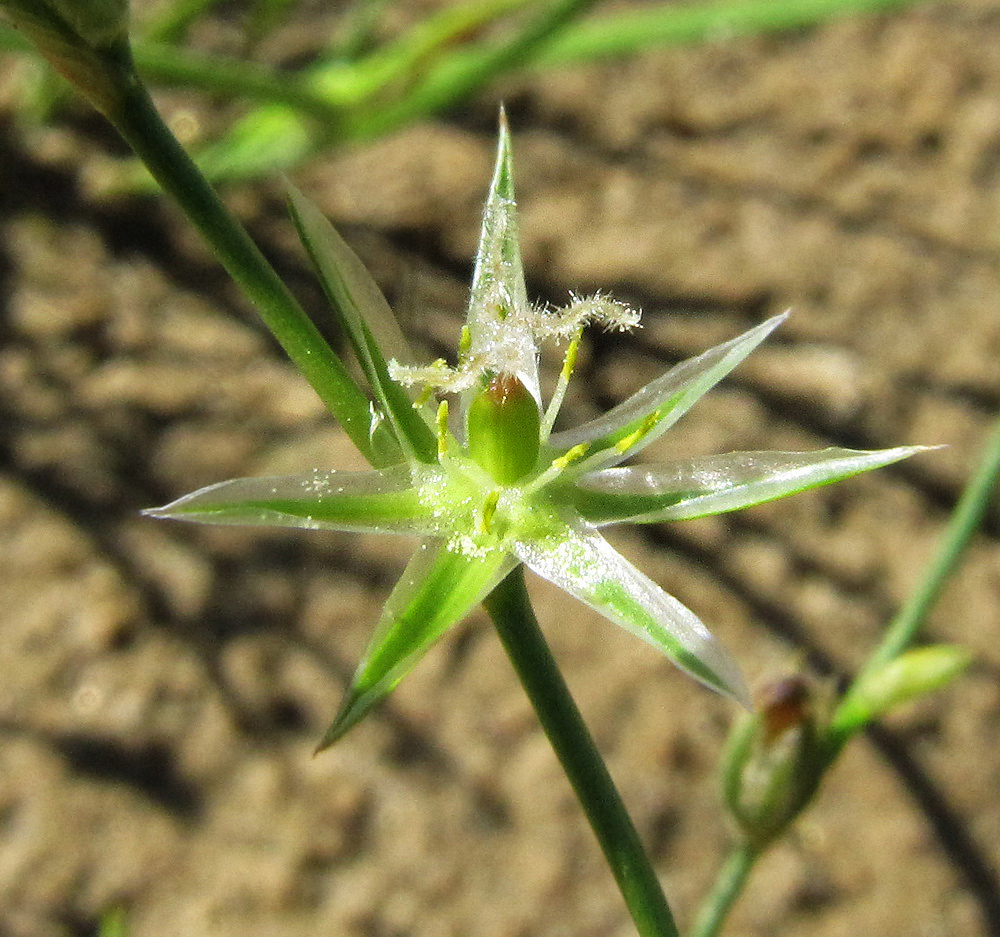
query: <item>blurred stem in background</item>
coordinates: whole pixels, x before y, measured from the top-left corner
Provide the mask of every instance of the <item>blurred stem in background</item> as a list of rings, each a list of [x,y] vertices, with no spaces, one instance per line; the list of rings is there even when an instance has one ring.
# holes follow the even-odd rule
[[[731,39],[735,36],[802,28],[834,16],[884,11],[912,4],[915,0],[713,0],[706,2],[659,4],[578,20],[594,0],[558,0],[552,4],[531,0],[480,0],[446,5],[391,40],[377,44],[374,28],[388,0],[357,4],[343,29],[318,50],[308,65],[291,72],[239,59],[188,50],[179,46],[193,26],[217,4],[217,0],[178,0],[152,21],[142,24],[133,42],[138,72],[154,87],[195,89],[252,105],[230,128],[194,154],[203,172],[212,180],[251,178],[287,170],[334,146],[371,140],[467,100],[502,76],[629,56],[659,46]],[[278,20],[291,14],[294,0],[268,0],[253,7],[247,27],[248,45],[254,46]],[[30,48],[15,31],[0,27],[0,51]],[[149,185],[132,171],[107,184],[113,188]]]

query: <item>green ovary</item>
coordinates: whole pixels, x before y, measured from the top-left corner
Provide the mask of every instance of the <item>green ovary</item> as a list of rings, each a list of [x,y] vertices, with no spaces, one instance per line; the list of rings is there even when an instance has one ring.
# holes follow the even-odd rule
[[[493,378],[487,386],[475,399],[469,408],[467,423],[468,454],[500,485],[513,485],[536,468],[540,446],[540,416],[537,402],[515,375],[501,374]]]

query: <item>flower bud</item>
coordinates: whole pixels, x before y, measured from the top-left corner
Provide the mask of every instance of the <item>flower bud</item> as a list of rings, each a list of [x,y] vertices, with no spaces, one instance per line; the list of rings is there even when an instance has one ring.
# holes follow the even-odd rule
[[[726,804],[741,830],[755,847],[762,848],[775,838],[792,822],[814,793],[826,763],[824,748],[817,727],[811,690],[805,679],[792,677],[774,682],[765,689],[762,701],[757,710],[736,727],[730,740],[723,764],[723,791]]]
[[[907,651],[892,659],[866,671],[855,681],[834,714],[831,727],[836,739],[842,740],[900,705],[919,698],[947,685],[968,666],[971,656],[967,649],[952,645],[931,645]]]
[[[495,376],[470,405],[467,418],[468,454],[501,485],[513,484],[535,468],[540,450],[540,415],[537,402],[517,376],[505,372]]]

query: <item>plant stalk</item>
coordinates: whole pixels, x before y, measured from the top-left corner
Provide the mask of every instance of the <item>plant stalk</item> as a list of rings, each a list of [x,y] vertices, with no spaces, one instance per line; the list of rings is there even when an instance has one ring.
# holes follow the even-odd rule
[[[720,870],[712,890],[705,898],[689,937],[717,937],[729,912],[742,892],[748,877],[760,853],[745,841],[733,848],[725,863]]]
[[[248,234],[225,207],[219,197],[163,121],[137,73],[127,44],[109,53],[108,64],[117,70],[116,98],[101,109],[163,189],[172,196],[213,249],[221,263],[255,305],[264,322],[354,442],[371,461],[379,462],[373,447],[369,402],[317,328]]]
[[[537,622],[525,585],[522,567],[517,567],[484,602],[507,653],[591,825],[641,937],[680,937],[663,891],[619,793],[571,695]]]
[[[991,431],[976,469],[963,491],[950,517],[940,544],[919,583],[893,619],[880,644],[865,666],[866,671],[892,660],[904,651],[913,640],[957,565],[966,547],[982,521],[1000,477],[1000,419]]]

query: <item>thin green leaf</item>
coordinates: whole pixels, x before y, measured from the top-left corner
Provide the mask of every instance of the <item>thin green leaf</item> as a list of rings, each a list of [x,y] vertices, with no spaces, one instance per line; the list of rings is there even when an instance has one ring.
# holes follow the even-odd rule
[[[737,664],[692,612],[628,562],[593,529],[584,527],[568,528],[543,539],[514,543],[514,552],[528,567],[598,611],[613,622],[660,650],[679,667],[709,687],[749,707],[749,694]]]
[[[317,748],[321,750],[332,744],[358,722],[391,691],[431,645],[449,628],[464,618],[515,566],[516,562],[503,551],[482,552],[471,555],[454,550],[444,541],[429,538],[421,543],[387,602],[375,634],[355,675],[338,714]]]
[[[916,0],[709,0],[693,2],[643,4],[614,13],[572,24],[552,37],[538,52],[532,63],[535,68],[558,67],[610,57],[632,56],[649,48],[729,40],[741,35],[756,35],[804,27],[831,17],[891,10],[912,4]]]
[[[378,401],[390,420],[398,441],[408,457],[426,463],[437,461],[437,438],[419,410],[413,408],[411,394],[388,376],[387,357],[406,363],[413,361],[409,347],[383,295],[365,267],[324,216],[297,190],[289,184],[288,193],[292,213],[302,241],[309,253],[331,303],[346,329],[359,362]]]
[[[379,47],[366,57],[355,62],[356,81],[363,93],[355,93],[356,100],[390,90],[393,83],[398,86],[396,90],[409,89],[424,78],[429,69],[433,68],[442,55],[464,45],[492,22],[534,2],[530,0],[474,0],[470,2],[445,5],[411,27],[401,36]]]
[[[440,54],[432,67],[413,87],[405,88],[398,98],[383,105],[358,108],[346,132],[352,140],[361,142],[375,138],[462,100],[468,100],[488,83],[524,64],[574,17],[582,14],[595,0],[537,0],[529,6],[535,7],[536,13],[514,28],[502,31],[499,41],[488,33],[485,38],[456,45],[451,54]]]
[[[652,465],[606,469],[581,477],[572,493],[575,506],[589,522],[600,525],[625,521],[639,523],[689,519],[738,510],[827,484],[904,459],[929,447],[914,446],[872,451],[861,451],[833,447],[813,452],[737,452]]]
[[[162,9],[155,8],[151,11],[153,18],[136,24],[143,42],[155,40],[173,43],[182,42],[188,29],[202,16],[208,13],[212,7],[221,5],[222,0],[178,0]]]
[[[434,521],[418,489],[414,487],[409,466],[397,466],[383,471],[364,472],[314,471],[304,475],[234,479],[206,487],[162,507],[143,511],[148,516],[215,524],[276,526],[315,529],[412,534],[426,534],[435,531]]]
[[[549,440],[550,446],[562,452],[581,444],[589,444],[592,455],[579,464],[582,470],[590,471],[618,464],[640,451],[660,436],[689,410],[697,400],[728,374],[787,317],[787,312],[772,318],[732,340],[714,347],[696,357],[682,362],[603,415],[577,428],[553,434]]]
[[[368,461],[389,464],[382,445],[387,433],[372,424],[371,401],[360,389],[304,310],[243,228],[228,211],[161,118],[140,79],[125,70],[114,86],[124,99],[108,114],[115,126],[166,192],[174,197],[186,215],[213,248],[224,267],[254,303],[263,320],[295,364]],[[123,70],[131,68],[127,56],[118,63]]]
[[[208,142],[196,150],[196,160],[200,170],[211,180],[232,180],[257,178],[286,171],[304,161],[315,146],[315,131],[312,121],[298,110],[280,103],[259,106],[233,123],[223,137]]]

